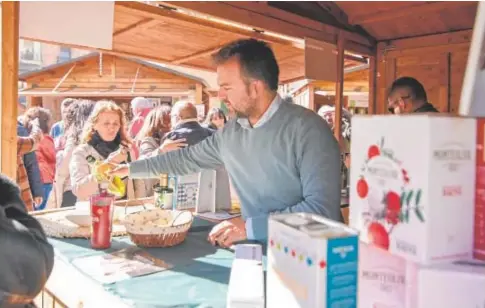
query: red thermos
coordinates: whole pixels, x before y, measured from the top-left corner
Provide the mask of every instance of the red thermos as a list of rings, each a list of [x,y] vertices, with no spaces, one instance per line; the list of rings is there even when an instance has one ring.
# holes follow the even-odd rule
[[[111,239],[112,223],[114,207],[114,196],[107,193],[107,183],[102,183],[100,186],[100,193],[90,197],[90,208],[92,220],[91,227],[91,247],[95,249],[107,249],[111,247]]]

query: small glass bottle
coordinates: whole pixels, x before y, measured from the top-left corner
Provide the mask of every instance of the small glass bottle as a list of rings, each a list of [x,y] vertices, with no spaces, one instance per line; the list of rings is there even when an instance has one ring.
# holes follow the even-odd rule
[[[164,209],[172,209],[173,207],[173,189],[168,186],[168,174],[161,174],[160,177],[160,184],[154,188],[155,190],[155,206]]]

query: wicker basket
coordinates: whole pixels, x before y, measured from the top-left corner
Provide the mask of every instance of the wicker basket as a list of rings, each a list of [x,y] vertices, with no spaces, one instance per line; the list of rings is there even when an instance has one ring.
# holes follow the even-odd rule
[[[140,247],[168,247],[180,244],[184,241],[193,221],[193,217],[192,213],[187,211],[165,210],[157,208],[155,209],[137,212],[126,216],[124,223],[127,232],[133,243]],[[152,223],[161,220],[167,222],[163,224]]]

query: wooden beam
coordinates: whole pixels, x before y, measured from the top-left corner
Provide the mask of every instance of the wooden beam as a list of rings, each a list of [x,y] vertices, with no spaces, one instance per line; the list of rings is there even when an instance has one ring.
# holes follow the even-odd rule
[[[377,68],[376,57],[371,57],[369,62],[369,86],[368,107],[368,113],[371,114],[376,114],[376,86],[377,72]]]
[[[37,89],[28,90],[19,92],[18,95],[31,96],[37,96],[62,97],[66,96],[85,97],[123,97],[146,96],[185,96],[193,93],[195,91],[186,89],[184,90],[166,90],[144,91],[139,91],[132,93],[129,89],[124,89],[124,91],[117,92],[112,90],[108,91],[105,89],[102,90],[98,89],[94,89],[90,91],[81,91],[74,89],[72,90],[68,89],[62,90],[59,92],[53,93],[50,91],[42,91]],[[14,121],[18,117],[15,114]]]
[[[136,84],[138,77],[141,66],[141,64],[137,69],[134,80],[132,85],[131,92],[132,93],[136,92],[135,91]]]
[[[450,65],[451,53],[447,52],[440,55],[439,66],[440,71],[439,86],[439,101],[436,105],[437,109],[441,112],[447,113],[451,111],[450,96]]]
[[[161,22],[158,21],[151,18],[145,18],[141,20],[124,28],[118,30],[113,33],[113,38],[117,37],[123,34],[132,33],[134,29],[135,30],[139,31],[145,29],[147,29]]]
[[[394,51],[397,50],[428,47],[447,46],[453,44],[461,44],[470,43],[471,41],[473,30],[471,29],[469,30],[462,30],[458,31],[439,34],[429,35],[404,39],[400,39],[387,41],[379,43],[379,49],[382,50]]]
[[[195,104],[203,104],[203,88],[202,84],[198,83],[196,83],[195,100]]]
[[[237,34],[248,37],[253,37],[270,43],[274,43],[286,45],[298,45],[298,43],[294,41],[264,34],[265,33],[259,33],[251,29],[243,28],[228,24],[203,18],[190,15],[186,13],[165,9],[155,6],[133,1],[121,1],[116,3],[116,10],[122,12],[129,14],[134,14],[149,18],[163,22],[171,21],[176,22],[179,24],[197,25],[200,27],[206,27],[232,34]]]
[[[177,65],[183,63],[189,62],[189,61],[197,59],[211,55],[216,52],[226,44],[224,44],[215,47],[211,47],[202,51],[194,53],[194,54],[176,59],[171,62],[172,64],[176,64]]]
[[[44,43],[79,49],[86,50],[102,52],[106,54],[117,56],[125,57],[143,60],[147,60],[167,64],[171,64],[171,60],[166,59],[137,53],[129,52],[117,49],[111,50],[99,48],[93,48],[81,45],[60,43],[54,41],[38,39],[24,36],[19,37],[26,40],[41,42]],[[211,68],[195,65],[189,65],[179,64],[178,66],[190,68],[194,68],[206,71],[212,72],[215,71]]]
[[[409,6],[403,7],[398,7],[398,8],[380,12],[357,16],[350,18],[349,23],[355,25],[355,24],[362,25],[379,22],[393,20],[398,20],[403,18],[407,16],[426,13],[438,11],[445,9],[453,8],[459,6],[463,6],[463,2],[462,4],[461,1],[435,1],[437,2],[425,3],[413,4]]]
[[[342,110],[344,102],[344,97],[343,93],[344,87],[344,59],[345,41],[346,39],[344,33],[340,33],[338,37],[337,48],[338,52],[337,57],[337,79],[335,89],[336,94],[335,99],[335,117],[334,121],[335,125],[334,133],[340,145],[342,145]]]
[[[334,17],[340,24],[344,25],[348,25],[348,17],[347,15],[335,2],[331,1],[317,1],[316,3],[324,10]]]
[[[52,92],[56,92],[57,90],[67,78],[69,76],[76,66],[76,63],[74,63],[74,64],[66,73],[60,80],[53,89]]]
[[[1,78],[1,100],[0,102],[1,114],[0,118],[1,122],[1,173],[16,181],[17,167],[17,119],[18,85],[19,41],[19,10],[20,2],[12,2],[2,1],[1,6]]]
[[[306,37],[335,44],[337,39],[338,28],[315,21],[275,8],[271,7],[264,3],[260,2],[210,2],[190,1],[176,2],[169,1],[161,3],[170,6],[193,11],[221,19],[230,20],[237,23],[250,26],[263,31],[267,31],[291,37],[302,39]],[[361,45],[357,45],[349,44],[348,49],[355,52],[366,55],[373,52],[375,42],[372,38],[368,38],[356,33],[344,31],[351,41]],[[360,50],[353,50],[356,46]]]
[[[315,112],[317,112],[315,104],[315,88],[311,83],[308,85],[309,97],[309,106],[308,108]]]

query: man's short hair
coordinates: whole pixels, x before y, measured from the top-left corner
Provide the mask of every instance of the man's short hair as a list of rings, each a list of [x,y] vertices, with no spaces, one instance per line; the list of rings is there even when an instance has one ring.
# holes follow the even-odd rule
[[[415,78],[409,77],[402,77],[394,81],[389,92],[390,96],[396,89],[401,88],[408,88],[410,91],[413,99],[416,100],[421,100],[427,102],[427,95],[423,85],[417,80]]]
[[[278,89],[279,73],[279,68],[272,49],[265,42],[254,39],[243,39],[228,44],[217,52],[213,57],[214,61],[216,65],[224,63],[233,57],[237,57],[239,60],[243,74],[247,77],[262,81],[267,85],[269,89],[276,91]]]
[[[173,106],[171,112],[171,116],[176,116],[183,120],[188,119],[197,118],[198,116],[197,109],[193,103],[189,101],[183,100],[179,101],[177,101]]]
[[[147,99],[143,97],[135,97],[131,102],[131,108],[134,110],[144,109],[153,108],[153,103]]]

